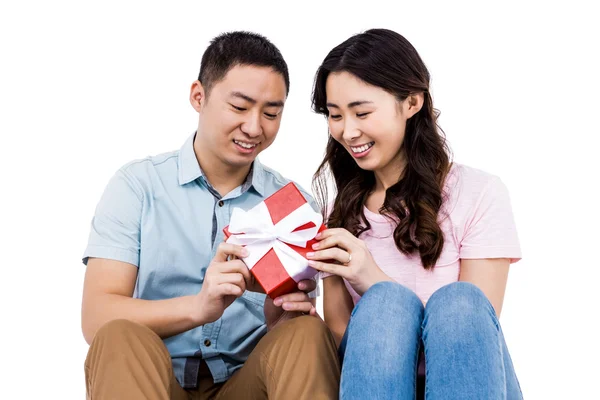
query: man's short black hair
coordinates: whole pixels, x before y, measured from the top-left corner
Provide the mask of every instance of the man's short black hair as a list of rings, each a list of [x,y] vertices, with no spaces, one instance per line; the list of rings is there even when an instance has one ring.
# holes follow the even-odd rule
[[[203,55],[198,79],[204,87],[207,96],[214,85],[226,76],[229,70],[238,65],[244,65],[264,67],[269,67],[283,76],[286,87],[286,96],[289,92],[289,76],[287,64],[277,47],[264,36],[252,32],[240,31],[234,31],[221,34],[213,39]]]

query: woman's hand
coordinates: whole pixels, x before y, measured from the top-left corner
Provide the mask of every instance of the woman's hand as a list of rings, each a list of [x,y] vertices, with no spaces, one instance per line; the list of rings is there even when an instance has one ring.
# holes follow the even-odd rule
[[[310,266],[317,270],[333,274],[341,277],[347,280],[354,290],[361,296],[374,284],[381,281],[392,281],[392,279],[381,270],[375,262],[371,254],[363,241],[357,238],[345,229],[339,228],[325,230],[315,237],[320,241],[313,246],[314,252],[306,253]],[[337,261],[337,263],[322,262],[331,260]]]

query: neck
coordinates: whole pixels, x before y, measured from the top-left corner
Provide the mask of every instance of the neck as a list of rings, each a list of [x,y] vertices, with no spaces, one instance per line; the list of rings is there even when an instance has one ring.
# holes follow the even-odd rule
[[[210,151],[203,147],[198,146],[194,142],[194,147],[196,158],[205,177],[214,189],[223,197],[237,187],[243,184],[250,170],[251,165],[240,167],[232,166],[224,163]]]
[[[397,183],[400,179],[405,171],[406,165],[406,159],[404,155],[404,152],[400,152],[391,162],[381,169],[374,171],[376,181],[375,186],[375,191],[386,191],[390,187]]]

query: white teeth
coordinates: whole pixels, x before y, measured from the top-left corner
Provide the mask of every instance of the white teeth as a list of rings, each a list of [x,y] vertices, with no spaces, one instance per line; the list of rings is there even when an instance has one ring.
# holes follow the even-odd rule
[[[253,148],[257,146],[257,144],[253,144],[241,142],[236,140],[234,140],[234,144],[235,143],[239,145],[244,148],[249,149]]]
[[[367,150],[374,145],[374,142],[372,142],[365,145],[357,147],[352,147],[351,145],[351,150],[355,153],[361,153]]]

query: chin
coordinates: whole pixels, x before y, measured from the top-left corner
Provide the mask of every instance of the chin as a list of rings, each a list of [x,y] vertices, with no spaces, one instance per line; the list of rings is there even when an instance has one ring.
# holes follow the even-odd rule
[[[250,166],[252,164],[256,157],[251,158],[247,157],[239,157],[235,155],[228,157],[223,161],[227,164],[232,167],[237,168],[242,168]]]
[[[239,160],[241,159],[233,160],[231,159],[226,161],[226,164],[234,168],[244,168],[250,166],[254,160],[255,159],[250,160],[246,159],[247,160]]]
[[[368,171],[374,171],[378,169],[379,167],[378,162],[375,162],[371,160],[366,160],[364,161],[360,160],[356,160],[358,166],[362,169]]]

